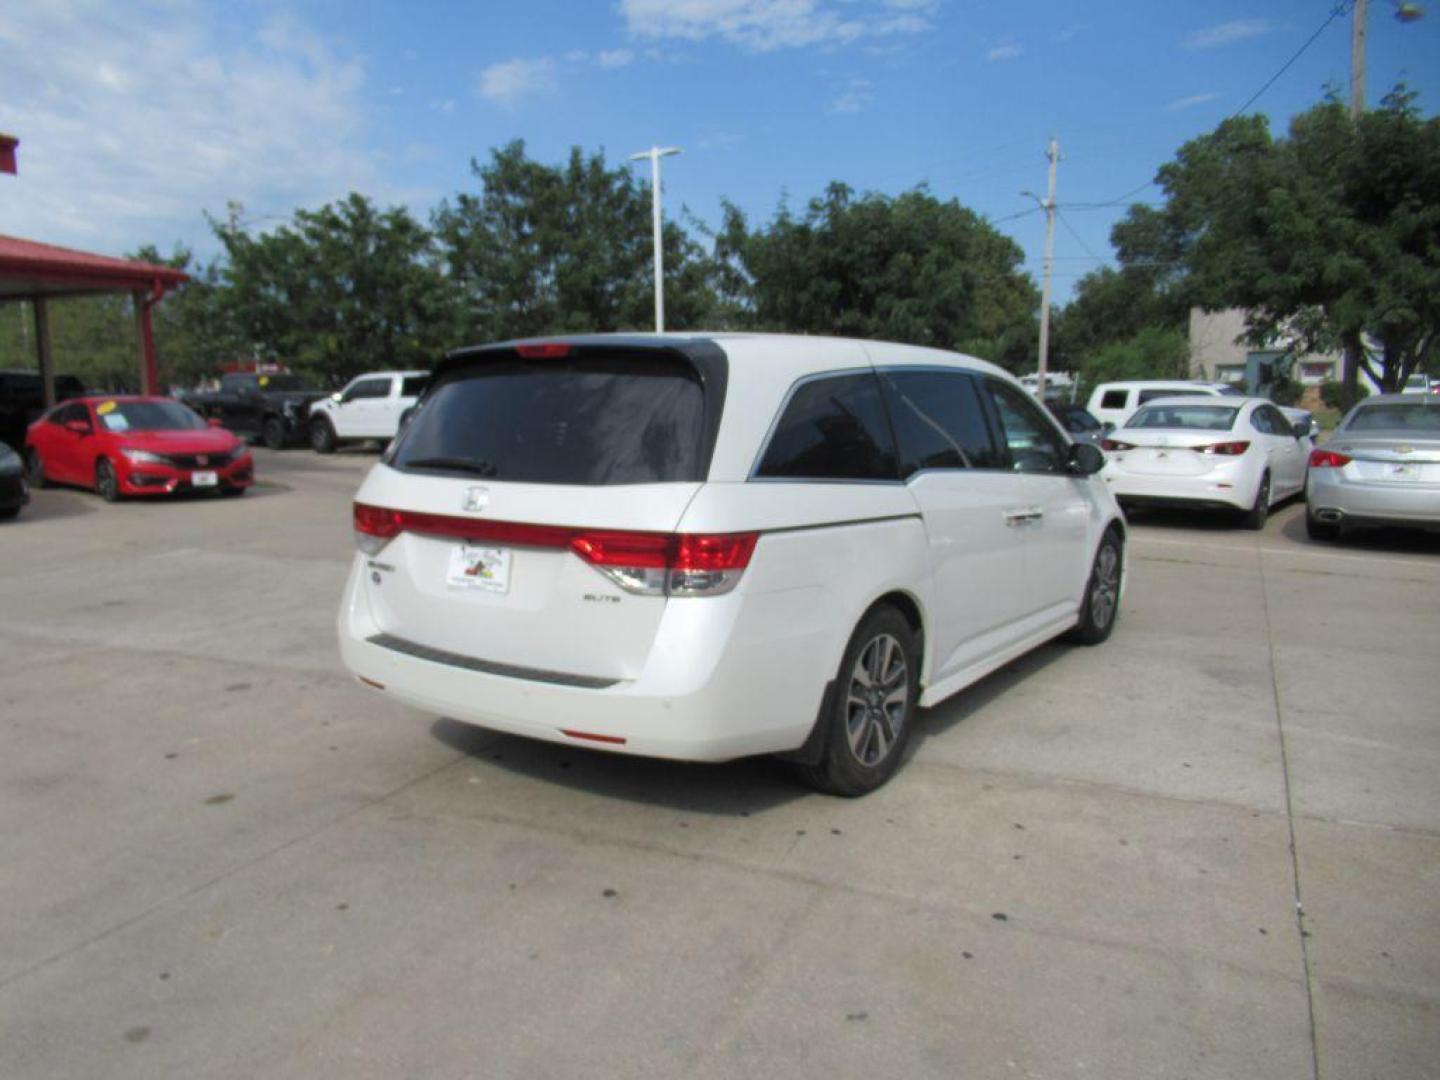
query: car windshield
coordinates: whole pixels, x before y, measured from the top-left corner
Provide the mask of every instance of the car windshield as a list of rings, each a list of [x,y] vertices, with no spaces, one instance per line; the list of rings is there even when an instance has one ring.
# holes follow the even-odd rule
[[[1222,396],[1246,396],[1246,391],[1239,387],[1231,385],[1227,385],[1217,392]]]
[[[1224,431],[1232,428],[1239,410],[1233,406],[1189,404],[1181,404],[1148,406],[1137,411],[1126,424],[1126,428],[1158,428]]]
[[[588,485],[606,485],[703,479],[704,392],[693,369],[673,357],[631,356],[577,357],[541,364],[531,361],[485,360],[434,387],[407,429],[391,463],[397,468],[449,472],[522,482]]]
[[[196,430],[206,428],[206,422],[190,409],[174,401],[110,401],[99,402],[94,409],[103,429],[113,433],[133,431]]]
[[[261,375],[258,380],[259,387],[265,391],[311,391],[312,389],[302,377],[292,374],[272,374],[270,375]]]
[[[1440,434],[1440,407],[1423,404],[1393,403],[1379,403],[1360,407],[1346,424],[1344,430],[1349,431],[1377,430],[1396,431],[1406,431],[1433,436]]]

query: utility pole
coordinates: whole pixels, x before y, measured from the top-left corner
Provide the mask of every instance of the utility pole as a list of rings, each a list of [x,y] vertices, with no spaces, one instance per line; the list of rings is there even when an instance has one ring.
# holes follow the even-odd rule
[[[1045,398],[1047,374],[1051,281],[1053,263],[1053,245],[1056,208],[1056,174],[1060,151],[1058,140],[1052,136],[1049,142],[1046,155],[1049,163],[1047,197],[1043,201],[1032,192],[1026,191],[1021,193],[1033,197],[1046,213],[1046,227],[1042,268],[1042,302],[1040,322],[1036,393],[1043,405]]]
[[[1353,120],[1358,120],[1364,112],[1365,102],[1366,28],[1367,0],[1354,0],[1352,12],[1351,71],[1351,115]]]
[[[673,147],[661,148],[652,146],[651,150],[630,155],[630,161],[650,158],[652,175],[652,201],[655,303],[655,328],[657,333],[664,332],[664,301],[661,192],[660,157],[680,154],[680,149]]]

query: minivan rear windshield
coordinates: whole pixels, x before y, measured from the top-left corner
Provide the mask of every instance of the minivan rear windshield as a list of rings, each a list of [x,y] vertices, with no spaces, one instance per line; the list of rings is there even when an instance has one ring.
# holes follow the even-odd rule
[[[643,353],[587,355],[545,360],[485,359],[446,378],[431,391],[408,428],[390,464],[397,469],[494,478],[503,481],[599,486],[703,479],[704,392],[695,370],[678,358]]]

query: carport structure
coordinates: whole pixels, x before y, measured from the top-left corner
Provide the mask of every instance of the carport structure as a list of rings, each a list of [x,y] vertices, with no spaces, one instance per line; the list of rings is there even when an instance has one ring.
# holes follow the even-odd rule
[[[160,392],[150,308],[169,290],[188,280],[188,275],[172,268],[140,261],[119,259],[8,236],[0,235],[0,302],[31,301],[34,311],[37,362],[44,388],[46,408],[55,403],[54,373],[47,303],[52,299],[109,293],[130,293],[133,299],[136,323],[137,357],[143,394]]]

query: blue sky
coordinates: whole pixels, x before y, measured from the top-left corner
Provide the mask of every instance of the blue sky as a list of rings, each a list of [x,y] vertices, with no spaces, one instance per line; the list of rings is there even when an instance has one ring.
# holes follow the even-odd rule
[[[722,197],[737,203],[754,222],[768,220],[783,196],[797,209],[832,180],[894,194],[922,182],[990,218],[1021,245],[1038,282],[1044,225],[1021,190],[1044,191],[1046,139],[1061,141],[1055,295],[1062,303],[1078,277],[1110,256],[1108,231],[1122,209],[1083,207],[1115,199],[1145,183],[1178,146],[1243,106],[1330,16],[1331,0],[1140,3],[1136,0],[635,0],[395,3],[366,0],[259,2],[45,0],[0,8],[0,130],[20,137],[20,176],[0,178],[0,232],[119,254],[146,242],[214,252],[202,212],[223,215],[227,200],[239,200],[256,229],[353,190],[426,214],[440,199],[472,186],[468,160],[518,137],[540,161],[559,162],[575,144],[615,161],[657,143],[684,149],[665,163],[665,206],[716,223]],[[1440,6],[1416,23],[1399,23],[1391,0],[1370,0],[1368,80],[1371,101],[1401,78],[1419,91],[1426,115],[1440,103]],[[1331,87],[1348,92],[1349,14],[1335,20],[1253,106],[1279,126]]]

